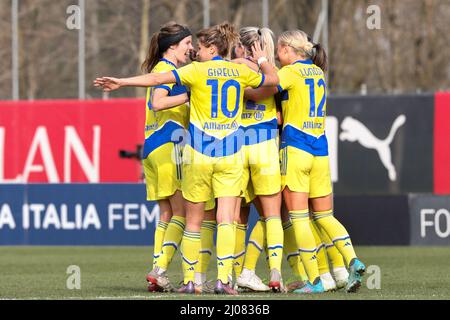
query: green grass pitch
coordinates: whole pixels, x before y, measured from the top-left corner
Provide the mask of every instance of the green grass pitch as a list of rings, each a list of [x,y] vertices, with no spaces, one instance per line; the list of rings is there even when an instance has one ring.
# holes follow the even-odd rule
[[[148,271],[152,248],[148,247],[0,247],[0,299],[179,299],[183,300],[196,299],[247,299],[256,300],[279,299],[434,299],[450,299],[450,248],[446,247],[435,248],[425,247],[360,247],[356,248],[360,258],[369,266],[374,265],[379,266],[381,271],[381,290],[368,290],[366,282],[370,275],[365,276],[361,290],[356,294],[348,294],[343,291],[310,296],[301,296],[293,294],[242,294],[237,297],[206,295],[200,297],[174,294],[151,294],[146,291],[145,275]],[[66,281],[69,276],[66,272],[69,265],[78,265],[81,270],[81,290],[67,290]],[[178,253],[169,270],[173,282],[177,284],[181,279],[180,257]],[[260,259],[257,272],[263,278],[268,277],[266,262]],[[285,280],[291,276],[287,263],[282,263]],[[213,279],[215,272],[215,260],[212,260],[209,277]]]

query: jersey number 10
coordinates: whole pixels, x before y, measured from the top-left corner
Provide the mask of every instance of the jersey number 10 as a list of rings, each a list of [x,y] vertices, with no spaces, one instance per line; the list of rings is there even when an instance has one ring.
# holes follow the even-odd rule
[[[220,97],[221,103],[221,110],[224,116],[228,118],[234,118],[237,114],[239,109],[240,101],[240,92],[241,88],[240,83],[235,80],[228,80],[222,85]],[[207,85],[212,87],[211,116],[212,120],[218,118],[219,92],[219,81],[215,79],[214,80],[210,79],[211,80],[207,80]],[[236,88],[236,96],[235,107],[231,112],[228,108],[228,92],[230,88]]]
[[[310,111],[309,116],[312,117],[316,117],[316,99],[315,84],[315,80],[313,79],[306,79],[304,83],[310,87]],[[317,110],[317,117],[324,117],[325,115],[324,111],[323,110],[325,105],[326,99],[326,85],[324,79],[320,79],[317,84],[318,84],[318,87],[323,87],[324,91],[323,96]]]

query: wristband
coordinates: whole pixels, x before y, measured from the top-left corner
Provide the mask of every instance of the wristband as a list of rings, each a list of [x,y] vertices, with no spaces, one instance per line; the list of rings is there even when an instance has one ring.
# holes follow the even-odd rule
[[[268,59],[266,57],[262,57],[257,60],[259,61],[257,61],[259,66],[261,66],[262,63],[267,62],[268,62]]]

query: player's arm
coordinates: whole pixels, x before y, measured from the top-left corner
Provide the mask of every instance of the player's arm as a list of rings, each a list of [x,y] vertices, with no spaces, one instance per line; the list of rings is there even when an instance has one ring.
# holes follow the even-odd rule
[[[154,92],[152,102],[152,109],[157,112],[163,110],[173,108],[188,102],[189,98],[187,93],[179,94],[181,95],[170,96],[168,91],[164,89],[156,89]]]
[[[106,92],[108,92],[120,89],[122,87],[151,87],[166,84],[176,83],[177,80],[175,76],[171,71],[166,73],[152,73],[134,77],[128,78],[122,78],[104,77],[98,78],[94,80],[94,86],[101,88]]]
[[[238,64],[243,64],[248,66],[251,69],[256,72],[259,72],[259,68],[257,64],[250,60],[245,58],[238,58],[231,61]]]
[[[260,63],[260,69],[263,74],[265,79],[261,86],[266,87],[271,87],[279,85],[280,80],[279,79],[276,68],[270,63],[268,61],[263,50],[262,50],[261,46],[259,42],[255,42],[252,48],[252,56],[255,61],[266,60]]]
[[[254,101],[259,101],[270,97],[276,94],[278,91],[276,87],[261,87],[256,89],[250,88],[246,88],[245,91],[244,95],[245,99],[251,100]]]

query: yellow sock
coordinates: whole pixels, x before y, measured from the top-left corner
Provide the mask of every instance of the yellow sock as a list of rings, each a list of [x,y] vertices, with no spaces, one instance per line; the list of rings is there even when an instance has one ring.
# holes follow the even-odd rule
[[[267,245],[268,249],[270,271],[271,270],[275,269],[281,272],[281,268],[283,253],[283,239],[284,241],[283,229],[280,217],[270,217],[266,219]]]
[[[182,263],[184,279],[184,285],[191,281],[194,282],[195,278],[195,267],[198,262],[200,247],[201,247],[200,232],[192,232],[184,231],[183,237],[181,245],[182,257]]]
[[[195,271],[197,273],[207,273],[207,272],[213,251],[214,243],[214,235],[216,228],[216,223],[215,219],[210,221],[203,221],[201,228],[201,248],[200,253],[199,262],[196,266]]]
[[[168,226],[168,223],[161,221],[159,221],[154,235],[154,246],[153,263],[153,267],[156,267],[158,263],[158,260],[161,254],[164,237],[166,231]]]
[[[315,222],[325,231],[339,251],[343,256],[348,268],[350,263],[356,256],[350,237],[347,231],[343,225],[333,216],[333,211],[331,210],[321,212],[314,212],[314,218]]]
[[[284,248],[283,250],[287,258],[287,260],[291,268],[294,275],[298,278],[303,281],[307,281],[308,278],[305,270],[300,258],[300,256],[296,242],[294,230],[291,221],[286,221],[288,222],[283,223],[284,235]]]
[[[300,211],[294,211],[290,212],[290,215],[295,234],[296,242],[299,249],[301,260],[304,266],[306,272],[308,276],[310,283],[314,283],[317,278],[319,277],[319,273],[317,261],[315,240],[309,224],[309,215],[308,210],[302,210]]]
[[[246,224],[239,224],[235,223],[235,247],[233,263],[233,267],[236,279],[239,277],[242,271],[245,257],[245,245],[247,226]]]
[[[217,245],[216,243],[217,251],[217,260],[218,276],[218,280],[221,280],[224,284],[228,283],[228,275],[232,272],[233,268],[233,261],[235,245],[235,238],[234,225],[227,223],[223,223],[218,225],[217,238]]]
[[[329,237],[326,232],[322,229],[314,222],[314,224],[316,224],[317,229],[321,238],[325,245],[328,257],[330,262],[333,269],[338,268],[345,268],[345,263],[343,257],[338,250]]]
[[[250,270],[255,270],[257,262],[261,253],[264,249],[266,240],[266,223],[262,220],[258,220],[253,229],[250,236],[245,256],[244,268]]]
[[[157,266],[164,270],[167,270],[168,266],[171,262],[174,255],[180,244],[183,234],[185,226],[186,218],[178,216],[173,216],[168,226],[164,236],[164,240],[162,248],[162,252],[160,258],[158,259]]]
[[[312,232],[315,239],[317,250],[316,248],[317,261],[320,275],[327,274],[325,273],[330,273],[330,269],[328,261],[328,255],[327,257],[325,246],[319,234],[319,232],[316,227],[312,220],[310,220],[310,227]]]

